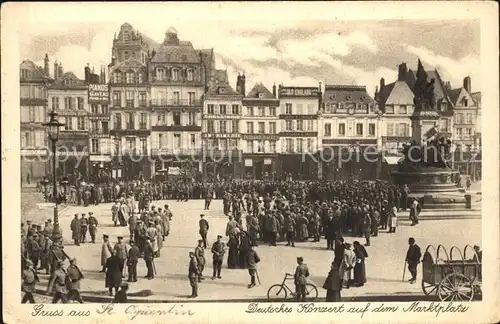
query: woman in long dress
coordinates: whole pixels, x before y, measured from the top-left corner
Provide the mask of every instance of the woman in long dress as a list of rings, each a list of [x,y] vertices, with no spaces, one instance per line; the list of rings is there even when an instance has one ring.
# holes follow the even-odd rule
[[[239,254],[238,247],[239,243],[237,235],[230,235],[229,238],[228,244],[229,248],[228,257],[228,268],[233,269],[238,268],[239,262]]]
[[[111,296],[113,295],[112,291],[114,287],[116,293],[122,282],[122,273],[120,269],[120,265],[121,261],[117,256],[114,250],[112,250],[112,256],[107,259],[106,264],[106,272],[105,287],[109,289],[109,295]]]
[[[366,275],[365,258],[369,257],[368,256],[367,252],[364,246],[363,246],[357,241],[353,242],[354,247],[354,251],[356,258],[356,263],[354,267],[354,282],[355,286],[361,287],[362,286],[367,282]]]

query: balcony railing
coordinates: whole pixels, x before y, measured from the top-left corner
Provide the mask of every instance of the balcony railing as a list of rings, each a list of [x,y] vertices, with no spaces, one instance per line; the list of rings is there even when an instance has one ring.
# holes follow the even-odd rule
[[[109,133],[109,129],[91,129],[89,130],[91,134],[108,135]]]
[[[134,100],[126,100],[126,108],[134,108]]]
[[[167,99],[151,99],[150,101],[150,105],[153,106],[167,106]]]
[[[193,99],[192,100],[188,99],[170,99],[168,100],[167,101],[167,105],[170,106],[200,106],[202,105],[202,101],[201,100]]]
[[[145,123],[140,123],[139,125],[139,129],[142,130],[146,130],[147,128],[147,124]]]

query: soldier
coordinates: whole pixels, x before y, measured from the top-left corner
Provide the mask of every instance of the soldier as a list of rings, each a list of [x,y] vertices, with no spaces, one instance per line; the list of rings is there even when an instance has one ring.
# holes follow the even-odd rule
[[[22,273],[22,281],[23,279],[22,287],[22,291],[25,293],[22,299],[21,303],[29,302],[35,305],[35,301],[32,293],[35,291],[36,283],[40,281],[36,272],[33,268],[33,264],[30,260],[26,260],[24,269]]]
[[[295,222],[294,218],[292,218],[289,212],[285,214],[284,223],[284,228],[286,232],[286,236],[287,242],[286,246],[290,246],[295,247],[294,242]]]
[[[222,236],[218,234],[217,239],[217,241],[213,243],[211,250],[211,251],[213,255],[213,272],[212,281],[216,277],[221,280],[221,269],[223,261],[225,251],[224,244],[221,240]]]
[[[29,258],[32,262],[32,264],[36,272],[37,272],[37,268],[39,260],[41,249],[38,243],[37,239],[38,235],[37,234],[33,234],[33,235],[28,236],[28,238],[26,246]]]
[[[195,249],[195,251],[194,251],[198,267],[199,272],[198,270],[199,275],[198,278],[198,282],[200,282],[205,279],[202,274],[206,263],[204,252],[203,244],[203,240],[198,240],[198,245]]]
[[[80,245],[81,233],[81,226],[80,219],[78,219],[78,214],[75,214],[74,217],[75,218],[71,221],[70,228],[72,232],[72,238],[74,242],[74,244],[78,246]]]
[[[89,212],[88,225],[89,223],[89,231],[91,238],[91,243],[95,244],[95,239],[96,235],[98,222],[96,218],[93,216],[93,212]]]
[[[192,292],[191,296],[188,297],[192,298],[195,298],[199,295],[197,295],[198,289],[198,282],[200,282],[199,277],[199,268],[196,260],[195,253],[191,252],[189,252],[190,261],[189,266],[188,272],[188,276],[190,283],[191,288],[192,286]]]
[[[111,245],[109,241],[109,236],[105,234],[103,234],[103,242],[101,252],[101,263],[102,269],[100,272],[102,273],[106,271],[106,263],[107,259],[111,257],[113,251]]]
[[[88,227],[88,221],[85,217],[85,213],[83,213],[82,212],[80,221],[81,231],[80,230],[81,235],[80,242],[82,243],[86,243],[86,238]]]
[[[205,219],[204,218],[205,215],[204,214],[200,214],[199,229],[199,233],[203,241],[203,244],[204,248],[207,248],[208,243],[207,242],[207,235],[209,228],[209,224],[207,220]]]
[[[51,239],[50,238],[49,233],[44,233],[45,238],[44,243],[45,244],[41,247],[42,251],[41,250],[42,256],[42,266],[45,270],[45,274],[49,274],[50,268],[50,261],[49,263],[50,257],[50,252],[52,248],[53,243]]]
[[[130,217],[128,219],[129,230],[130,238],[131,240],[135,239],[134,237],[135,231],[137,227],[138,218],[137,217],[133,212]]]
[[[63,247],[61,242],[55,242],[52,244],[52,248],[49,253],[49,257],[48,259],[50,266],[50,275],[52,279],[52,277],[54,273],[57,268],[57,262],[59,261],[63,261],[66,259],[66,255],[63,251]]]
[[[297,301],[305,301],[306,291],[306,287],[307,279],[306,279],[309,275],[309,273],[307,265],[303,263],[303,258],[298,256],[297,261],[298,265],[295,272],[294,277],[294,281],[296,289],[296,294],[295,296]]]
[[[372,221],[369,213],[367,212],[365,212],[365,214],[363,222],[363,231],[366,241],[365,246],[370,246],[370,239],[371,233]]]
[[[75,257],[70,260],[70,265],[67,269],[66,273],[70,281],[69,288],[70,289],[67,296],[68,301],[72,300],[76,300],[81,304],[83,304],[83,301],[80,295],[79,288],[80,290],[80,280],[83,279],[83,275],[77,266]]]
[[[260,232],[260,227],[258,219],[256,216],[251,216],[251,220],[250,222],[248,231],[250,239],[250,244],[253,246],[258,246],[257,240]]]
[[[234,221],[232,216],[229,216],[229,221],[227,222],[226,231],[226,236],[231,237],[235,235],[236,233],[236,228],[238,227],[238,223],[235,220]]]
[[[140,251],[139,249],[133,240],[131,240],[130,243],[131,247],[128,252],[127,256],[128,276],[128,282],[137,282],[137,268],[138,260],[140,257]]]
[[[154,260],[153,259],[154,255],[154,251],[149,237],[146,237],[146,242],[144,252],[144,258],[147,268],[147,275],[144,277],[150,280],[154,278],[154,273],[153,264]]]
[[[257,272],[257,268],[256,266],[259,261],[260,263],[260,259],[257,253],[251,245],[250,247],[247,256],[247,261],[248,271],[251,278],[251,282],[248,286],[248,288],[253,288],[256,284],[255,280],[256,278]]]
[[[112,220],[114,224],[114,226],[117,226],[118,218],[118,214],[120,206],[120,204],[118,200],[116,200],[114,204],[111,208],[112,216]]]
[[[126,244],[121,240],[123,240],[123,236],[117,236],[118,242],[115,244],[114,249],[116,257],[120,260],[120,262],[119,266],[122,277],[123,277],[123,271],[125,263],[127,256]]]
[[[204,210],[209,210],[212,199],[212,193],[210,189],[207,189],[205,195],[205,206]]]
[[[54,296],[52,302],[53,304],[58,303],[59,299],[63,303],[67,303],[67,295],[66,297],[67,291],[66,281],[67,275],[63,268],[64,261],[60,260],[56,262],[56,268],[49,282],[47,292],[50,293],[55,290]]]

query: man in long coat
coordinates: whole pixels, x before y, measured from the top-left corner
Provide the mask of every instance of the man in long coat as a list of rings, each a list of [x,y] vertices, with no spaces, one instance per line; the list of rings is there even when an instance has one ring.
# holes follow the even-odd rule
[[[77,259],[73,258],[70,261],[70,265],[67,269],[66,272],[70,282],[69,285],[69,291],[67,297],[68,300],[75,300],[82,304],[83,304],[83,301],[80,295],[80,282],[82,278],[83,280],[83,275],[79,269],[76,264],[76,260]]]
[[[257,267],[257,263],[260,262],[260,258],[257,253],[253,248],[252,246],[251,246],[248,252],[247,257],[247,263],[249,274],[251,278],[251,281],[247,288],[251,288],[255,286],[256,284]]]
[[[75,218],[71,221],[70,228],[72,232],[72,238],[74,242],[74,244],[78,246],[80,245],[81,233],[81,226],[80,219],[78,219],[78,214],[75,214],[74,217]]]
[[[203,240],[198,240],[198,246],[194,249],[194,254],[196,258],[198,270],[198,282],[202,282],[200,281],[205,279],[203,277],[203,272],[206,262],[204,253]]]
[[[105,234],[103,236],[103,242],[101,250],[101,262],[102,270],[99,272],[105,272],[106,270],[106,264],[107,260],[111,257],[113,249],[109,241],[109,236]]]
[[[121,261],[116,254],[116,252],[112,249],[112,254],[106,261],[106,272],[105,287],[109,289],[109,296],[113,296],[112,291],[114,287],[116,293],[122,282],[122,272],[120,268],[121,266]]]
[[[200,214],[199,227],[199,233],[203,242],[204,249],[205,247],[206,249],[208,244],[207,241],[207,236],[209,228],[209,224],[207,220],[205,219],[204,218],[205,215],[204,214]]]

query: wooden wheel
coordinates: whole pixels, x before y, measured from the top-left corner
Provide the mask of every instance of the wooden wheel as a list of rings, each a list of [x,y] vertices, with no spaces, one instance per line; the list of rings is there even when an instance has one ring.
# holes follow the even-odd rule
[[[437,294],[437,289],[439,285],[427,283],[422,280],[421,285],[423,291],[426,296],[428,296],[432,294]]]
[[[440,283],[438,289],[438,295],[441,301],[472,301],[474,294],[474,289],[473,284],[470,279],[463,275],[459,273],[449,273]]]

